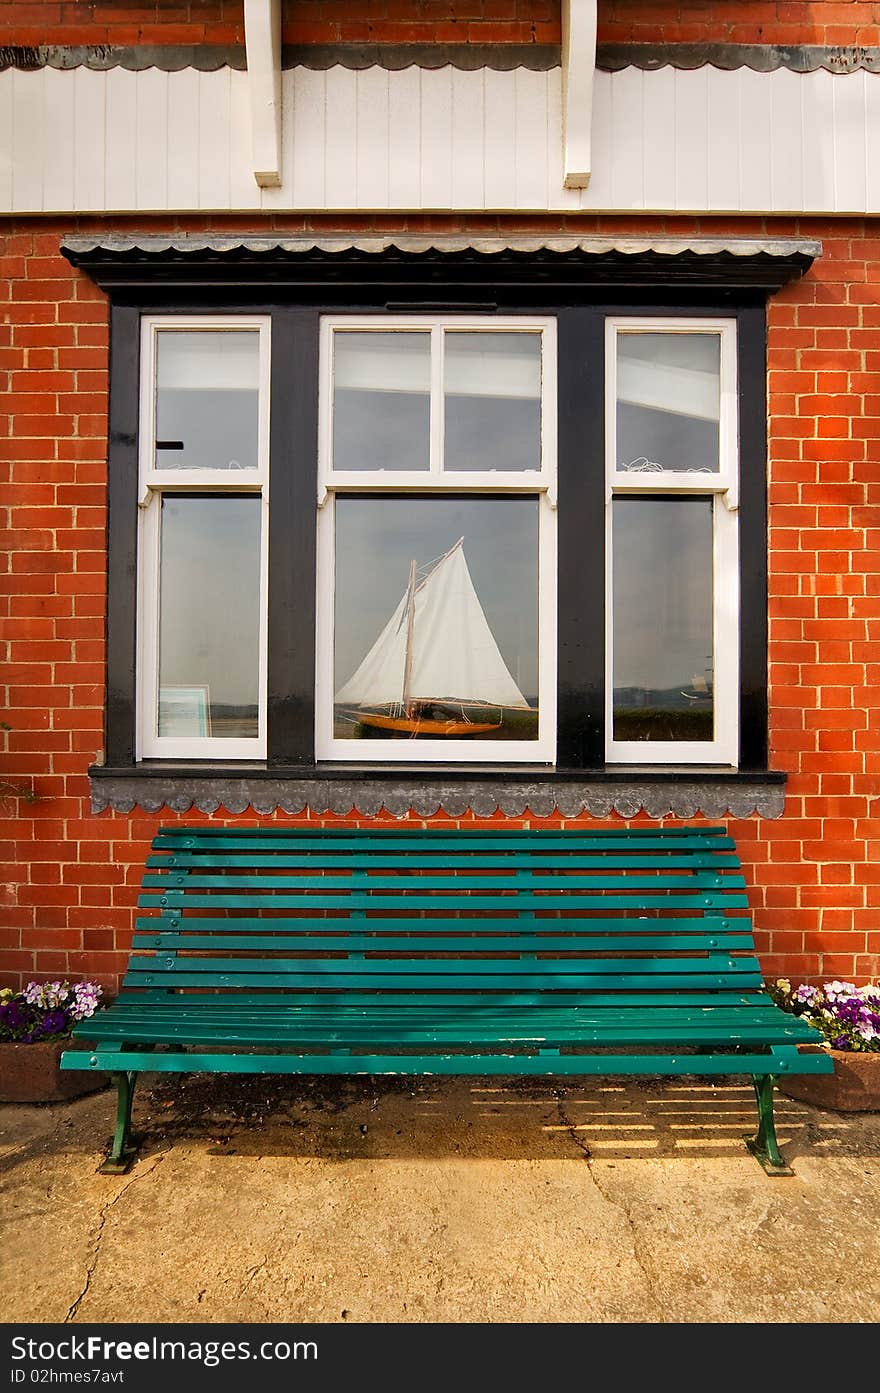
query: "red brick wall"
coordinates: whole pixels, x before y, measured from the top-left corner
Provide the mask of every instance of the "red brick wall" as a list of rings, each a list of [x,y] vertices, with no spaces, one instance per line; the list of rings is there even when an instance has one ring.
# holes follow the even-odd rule
[[[785,816],[777,821],[756,818],[730,822],[743,854],[764,968],[797,976],[876,977],[880,961],[880,460],[880,235],[863,220],[794,222],[711,219],[701,230],[758,235],[766,230],[824,238],[825,255],[808,276],[773,298],[770,311],[770,693],[772,766],[789,772]],[[8,226],[0,244],[7,279],[0,286],[0,381],[11,408],[0,453],[0,501],[11,549],[0,565],[0,697],[10,729],[0,761],[0,777],[34,786],[36,803],[9,798],[0,803],[0,930],[4,979],[59,973],[96,973],[109,987],[124,964],[144,857],[156,826],[175,816],[89,814],[86,769],[102,749],[107,381],[107,313],[104,295],[57,253],[63,231],[90,230],[89,224],[33,219]],[[580,231],[700,231],[692,220],[576,219]],[[496,229],[498,219],[473,219],[463,224],[437,217],[407,219],[409,230]],[[538,217],[504,221],[507,230],[560,226]],[[386,219],[347,219],[365,230],[404,225]],[[261,230],[297,229],[300,220],[269,220]],[[187,219],[178,227],[201,231],[206,220]]]
[[[852,45],[880,45],[880,4],[870,0],[836,3],[832,0],[720,0],[599,0],[599,40],[622,42],[715,42]],[[560,37],[560,0],[283,0],[283,36],[286,43],[387,42],[559,43]],[[243,0],[159,0],[113,4],[95,0],[0,0],[0,44],[237,44],[243,42]]]
[[[778,44],[875,45],[880,43],[880,4],[864,0],[838,4],[831,0],[722,0],[722,4],[704,0],[599,0],[599,39],[611,42],[718,42]]]

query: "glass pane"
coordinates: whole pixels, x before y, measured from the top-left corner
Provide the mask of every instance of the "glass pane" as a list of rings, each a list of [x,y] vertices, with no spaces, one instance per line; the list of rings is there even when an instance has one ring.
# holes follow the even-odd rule
[[[429,738],[533,740],[538,736],[538,503],[536,498],[453,497],[437,498],[339,497],[336,507],[335,684],[334,732],[337,738],[411,740]]]
[[[159,736],[182,737],[256,738],[258,734],[261,500],[254,496],[166,495],[162,501],[159,659]]]
[[[654,497],[649,499],[624,497],[613,500],[613,729],[615,740],[706,741],[713,740],[714,704],[712,525],[712,501],[707,498]]]
[[[534,332],[445,332],[445,470],[538,470],[541,466],[541,335]]]
[[[629,472],[679,471],[709,473],[719,471],[720,357],[721,336],[717,333],[640,333],[620,332],[617,337],[617,469]]]
[[[333,467],[338,470],[427,470],[429,466],[431,335],[424,332],[334,332]]]
[[[259,334],[257,330],[213,331],[160,330],[157,335],[156,425],[155,468],[160,469],[212,469],[249,470],[258,468],[259,372]]]

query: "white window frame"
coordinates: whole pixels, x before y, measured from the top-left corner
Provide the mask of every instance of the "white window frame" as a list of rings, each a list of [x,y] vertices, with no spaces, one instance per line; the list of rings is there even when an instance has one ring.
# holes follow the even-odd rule
[[[137,656],[136,686],[138,759],[242,760],[266,758],[266,733],[269,458],[269,379],[271,319],[266,315],[156,315],[142,316],[139,427],[139,494]],[[158,735],[161,512],[163,495],[196,494],[255,495],[261,498],[260,591],[258,701],[258,736],[252,738],[174,737]],[[259,333],[258,466],[253,470],[155,468],[155,421],[157,345],[159,331],[233,331],[250,330]]]
[[[739,458],[736,336],[737,322],[733,318],[614,316],[606,320],[606,653],[605,702],[606,762],[621,765],[713,765],[737,767],[739,754]],[[682,496],[711,498],[713,514],[713,654],[714,739],[710,741],[622,741],[613,738],[613,499],[630,494],[647,497]],[[617,469],[616,427],[617,417],[617,342],[620,331],[651,333],[703,333],[721,335],[721,364],[718,473],[667,471],[635,474]]]
[[[319,445],[316,622],[316,760],[360,764],[371,763],[556,763],[556,646],[557,642],[556,553],[556,319],[548,316],[422,315],[383,315],[330,315],[322,317],[320,336]],[[404,492],[412,496],[475,495],[535,495],[538,503],[538,614],[539,636],[538,689],[538,737],[535,741],[442,739],[350,741],[333,736],[335,583],[335,501],[337,492],[365,496]],[[431,333],[430,468],[422,471],[334,471],[332,459],[333,374],[333,335],[337,330],[390,332],[419,330]],[[527,471],[444,471],[442,467],[444,439],[443,334],[445,330],[482,332],[539,332],[542,336],[541,375],[541,468]]]

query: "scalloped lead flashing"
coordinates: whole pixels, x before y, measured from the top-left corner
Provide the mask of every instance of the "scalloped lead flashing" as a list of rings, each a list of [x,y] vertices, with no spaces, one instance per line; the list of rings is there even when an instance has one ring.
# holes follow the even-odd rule
[[[93,773],[90,778],[93,814],[110,810],[127,815],[137,808],[150,814],[161,811],[241,814],[250,809],[264,817],[276,813],[374,817],[383,812],[402,819],[413,813],[424,819],[440,813],[457,818],[472,812],[478,818],[501,814],[509,818],[561,816],[571,818],[587,815],[602,819],[614,813],[628,819],[643,812],[652,818],[676,817],[780,817],[784,809],[784,782],[763,777],[690,779],[678,776],[640,781],[637,777],[553,781],[508,778],[473,781],[465,777],[425,781],[404,777],[295,779],[236,776],[200,777]]]
[[[723,70],[749,69],[767,73],[783,68],[802,74],[822,69],[839,75],[859,71],[880,72],[880,47],[853,45],[760,45],[716,43],[645,44],[599,43],[596,66],[605,72],[631,68],[652,71],[665,66],[686,70],[710,66]],[[282,68],[302,67],[321,71],[338,66],[356,71],[378,66],[392,72],[415,66],[431,70],[447,66],[466,71],[482,69],[547,71],[561,66],[561,47],[550,44],[473,44],[463,42],[438,44],[283,45]],[[62,70],[84,67],[99,72],[121,67],[132,72],[153,68],[171,73],[187,69],[209,72],[225,67],[246,70],[244,45],[143,44],[139,45],[0,45],[0,70],[8,68],[31,71],[47,67]]]
[[[491,236],[461,234],[425,236],[401,232],[382,235],[306,234],[288,237],[259,235],[144,234],[72,235],[61,239],[60,250],[75,264],[95,254],[123,255],[134,253],[146,256],[244,253],[258,256],[272,254],[299,255],[315,252],[332,255],[353,251],[374,255],[392,252],[413,255],[435,252],[446,255],[470,252],[491,256],[506,253],[532,255],[541,252],[563,255],[581,253],[587,256],[644,256],[650,254],[667,257],[682,255],[785,258],[798,257],[811,261],[822,254],[822,241],[798,238],[773,238],[649,236],[576,236],[559,234]]]
[[[154,293],[159,271],[163,287],[192,287],[225,294],[230,286],[263,294],[270,284],[275,293],[333,293],[334,285],[381,287],[387,303],[403,296],[437,299],[438,277],[442,274],[445,299],[485,297],[488,276],[497,298],[526,287],[532,292],[537,271],[548,294],[571,293],[607,285],[634,288],[678,285],[772,292],[805,274],[822,249],[820,241],[781,238],[639,237],[566,236],[549,231],[543,235],[412,235],[304,234],[292,237],[123,234],[65,237],[60,244],[62,254],[108,292]]]

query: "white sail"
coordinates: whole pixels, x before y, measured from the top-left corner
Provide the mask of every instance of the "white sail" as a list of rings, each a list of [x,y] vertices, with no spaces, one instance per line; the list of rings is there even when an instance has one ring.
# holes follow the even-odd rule
[[[508,708],[531,709],[506,666],[490,629],[472,581],[460,540],[416,589],[413,597],[412,654],[408,701],[434,700],[461,703],[484,703]],[[337,704],[375,706],[404,703],[405,695],[409,592],[405,593],[377,640],[351,678],[336,693]]]

